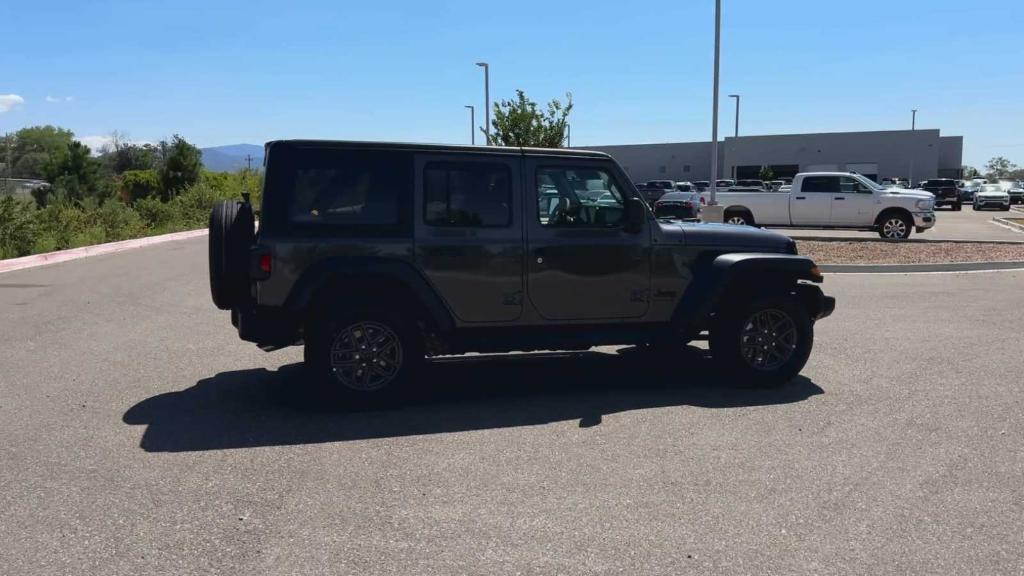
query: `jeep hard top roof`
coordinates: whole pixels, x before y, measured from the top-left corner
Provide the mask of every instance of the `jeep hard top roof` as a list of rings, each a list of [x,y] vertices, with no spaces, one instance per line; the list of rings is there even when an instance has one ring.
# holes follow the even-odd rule
[[[522,147],[484,146],[390,142],[327,140],[290,139],[269,141],[265,145],[265,151],[269,153],[275,145],[286,144],[301,148],[412,151],[439,153],[460,153],[498,155],[514,155],[610,159],[609,155],[603,152],[575,149],[553,149]]]

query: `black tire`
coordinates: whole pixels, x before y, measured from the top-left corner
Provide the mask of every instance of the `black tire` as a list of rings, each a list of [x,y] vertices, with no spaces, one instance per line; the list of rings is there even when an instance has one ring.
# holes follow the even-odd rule
[[[881,238],[894,240],[905,239],[909,237],[914,225],[912,220],[909,215],[901,212],[889,212],[882,215],[878,220],[878,233]]]
[[[754,226],[754,221],[752,215],[748,212],[744,210],[726,210],[723,219],[725,223],[737,225],[745,225]]]
[[[779,294],[747,300],[739,297],[736,302],[726,302],[727,309],[717,314],[711,328],[709,343],[713,358],[720,372],[737,384],[761,387],[782,385],[793,379],[806,364],[813,346],[813,322],[806,309],[790,294]],[[792,330],[793,340],[778,336],[775,332],[767,336],[758,329],[754,320],[764,314],[781,322],[776,325],[764,325],[768,328],[781,326]],[[758,355],[759,337],[787,339],[784,343],[767,341],[762,345],[771,347],[785,359]],[[772,362],[760,362],[766,359]]]
[[[211,295],[216,307],[226,310],[237,307],[244,303],[249,296],[249,250],[255,240],[255,227],[253,214],[249,205],[238,201],[221,201],[216,204],[211,212],[209,224],[209,271]]]
[[[1002,211],[1008,211],[1010,210],[1010,206],[1008,205],[1004,206],[1003,206],[999,209]]]
[[[953,205],[953,210],[956,211],[961,211],[962,209],[962,203],[960,202],[958,202]]]
[[[419,371],[424,361],[424,342],[415,325],[398,313],[379,309],[357,307],[349,310],[329,311],[324,315],[315,314],[306,328],[304,356],[306,368],[322,394],[329,400],[357,406],[376,405],[397,398]],[[374,343],[386,349],[374,348]],[[373,371],[379,361],[380,367]]]
[[[980,209],[976,203],[972,203],[972,210],[975,211],[979,211]]]

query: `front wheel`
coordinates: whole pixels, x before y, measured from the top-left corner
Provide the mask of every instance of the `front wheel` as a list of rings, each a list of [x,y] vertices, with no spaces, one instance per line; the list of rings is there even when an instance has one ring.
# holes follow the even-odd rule
[[[953,205],[953,210],[956,211],[961,211],[962,209],[962,203],[960,202],[958,202]]]
[[[308,326],[304,353],[306,366],[315,382],[328,397],[354,404],[369,404],[392,398],[407,385],[423,361],[423,343],[414,326],[406,322],[398,315],[386,311],[367,308],[356,311],[341,311],[328,313],[325,318],[312,320]]]
[[[784,384],[796,376],[807,362],[813,345],[813,322],[806,309],[789,294],[755,299],[748,302],[737,302],[735,308],[727,310],[717,315],[711,329],[709,342],[713,357],[722,372],[736,379],[737,383],[758,386],[770,386]]]
[[[913,223],[908,216],[901,214],[890,214],[884,216],[881,220],[878,231],[881,238],[888,239],[905,239],[910,236]]]

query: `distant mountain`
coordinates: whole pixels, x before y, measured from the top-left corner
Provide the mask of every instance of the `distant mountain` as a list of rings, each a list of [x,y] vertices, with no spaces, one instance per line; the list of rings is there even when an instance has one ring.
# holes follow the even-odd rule
[[[264,152],[263,146],[251,144],[232,144],[201,149],[202,155],[202,162],[205,168],[212,171],[235,171],[247,167],[246,156],[252,155],[252,168],[257,169],[262,167]]]

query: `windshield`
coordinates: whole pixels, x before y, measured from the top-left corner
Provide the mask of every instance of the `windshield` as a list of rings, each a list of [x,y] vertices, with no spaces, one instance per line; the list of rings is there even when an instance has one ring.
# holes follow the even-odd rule
[[[1001,192],[1002,190],[1001,186],[988,184],[981,187],[982,191],[987,192]]]

